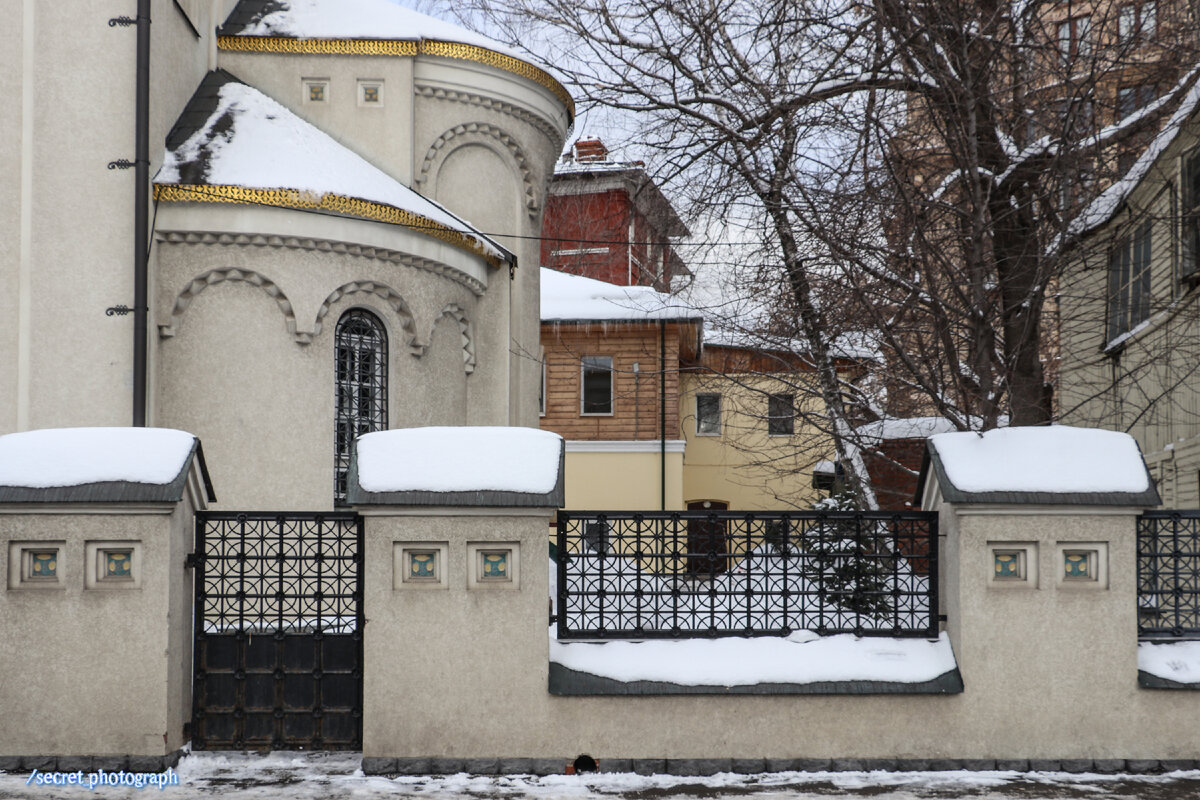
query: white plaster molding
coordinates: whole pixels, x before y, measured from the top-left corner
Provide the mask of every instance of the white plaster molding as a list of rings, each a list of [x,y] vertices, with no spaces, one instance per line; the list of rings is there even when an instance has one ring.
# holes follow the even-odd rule
[[[427,341],[432,341],[434,329],[443,316],[449,317],[458,324],[463,346],[464,369],[467,374],[473,373],[476,366],[476,358],[473,337],[473,331],[471,323],[464,310],[456,303],[452,303],[443,308],[435,319]]]
[[[552,144],[557,149],[563,137],[552,122],[539,115],[511,103],[475,93],[444,88],[418,82],[414,88],[416,94],[423,97],[461,103],[492,110],[512,117],[533,127],[545,136]]]
[[[189,232],[161,230],[156,232],[157,241],[172,243],[267,247],[338,253],[352,256],[382,260],[427,271],[448,279],[467,288],[477,296],[483,296],[487,287],[480,281],[453,267],[425,258],[387,248],[363,245],[318,238],[277,235],[217,233],[211,232]]]
[[[524,152],[515,138],[497,126],[486,123],[477,122],[457,125],[444,133],[434,141],[427,152],[415,181],[417,187],[426,189],[434,164],[442,160],[457,148],[447,148],[452,142],[456,145],[466,142],[498,142],[512,157],[520,174],[524,192],[524,205],[530,217],[536,219],[539,209],[538,192]]]
[[[400,319],[402,328],[408,336],[405,345],[413,356],[421,357],[429,345],[418,342],[413,314],[402,296],[389,286],[377,281],[358,281],[345,284],[332,292],[321,305],[317,313],[306,343],[311,342],[313,338],[321,333],[324,318],[328,313],[332,305],[345,296],[357,293],[369,293],[383,300]]]
[[[170,315],[169,322],[158,326],[160,338],[169,338],[176,335],[179,320],[194,298],[211,286],[228,281],[249,283],[260,288],[274,299],[283,314],[288,332],[303,344],[312,340],[310,335],[297,332],[295,314],[291,303],[281,289],[269,279],[257,272],[242,268],[225,268],[210,270],[192,279],[177,296]]]

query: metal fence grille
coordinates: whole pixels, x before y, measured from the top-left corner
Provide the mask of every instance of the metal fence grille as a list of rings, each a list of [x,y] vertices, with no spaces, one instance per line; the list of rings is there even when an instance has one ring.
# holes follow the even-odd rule
[[[192,738],[196,749],[354,749],[362,745],[363,592],[361,519],[351,513],[208,513],[197,513],[195,557],[195,634]]]
[[[384,326],[376,316],[361,309],[353,309],[342,315],[335,332],[335,362],[336,376],[335,401],[335,504],[344,504],[347,493],[347,475],[352,444],[359,435],[387,429],[387,340]]]
[[[937,517],[932,513],[623,512],[558,512],[556,616],[559,639],[652,638],[784,635],[804,629],[822,634],[847,633],[865,635],[938,636]]]
[[[1139,614],[1139,637],[1200,637],[1200,510],[1183,511],[1147,511],[1139,518],[1137,539]]]

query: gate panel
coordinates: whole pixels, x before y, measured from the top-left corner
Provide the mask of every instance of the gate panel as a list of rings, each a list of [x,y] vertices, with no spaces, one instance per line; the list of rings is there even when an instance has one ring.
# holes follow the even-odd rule
[[[206,512],[197,514],[194,582],[196,587],[192,742],[195,749],[359,749],[362,741],[362,583],[362,519],[351,513]]]

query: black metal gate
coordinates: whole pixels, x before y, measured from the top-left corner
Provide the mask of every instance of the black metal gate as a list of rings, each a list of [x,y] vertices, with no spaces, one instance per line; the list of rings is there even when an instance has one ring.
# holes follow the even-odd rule
[[[362,519],[352,513],[198,512],[193,564],[195,589],[192,743],[195,749],[360,749],[362,740],[363,594]]]

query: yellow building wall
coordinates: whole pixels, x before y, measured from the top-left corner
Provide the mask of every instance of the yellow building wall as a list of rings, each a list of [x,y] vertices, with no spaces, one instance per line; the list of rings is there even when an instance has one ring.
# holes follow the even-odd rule
[[[653,452],[572,452],[572,443],[568,441],[565,463],[565,507],[569,510],[659,510],[662,506],[660,454],[657,450]],[[666,510],[683,509],[683,454],[678,442],[668,441],[669,450],[666,454]],[[639,448],[647,443],[638,441]]]
[[[776,510],[790,508],[807,508],[820,496],[812,487],[812,469],[816,462],[831,457],[832,445],[829,437],[816,428],[806,425],[802,416],[795,416],[793,436],[768,436],[768,394],[794,394],[798,411],[808,401],[794,377],[776,378],[766,375],[739,375],[727,376],[704,373],[686,373],[681,377],[680,416],[682,432],[686,445],[683,461],[683,503],[707,500],[723,501],[733,510]],[[719,435],[698,435],[696,420],[696,394],[719,394],[721,398],[721,430]]]

